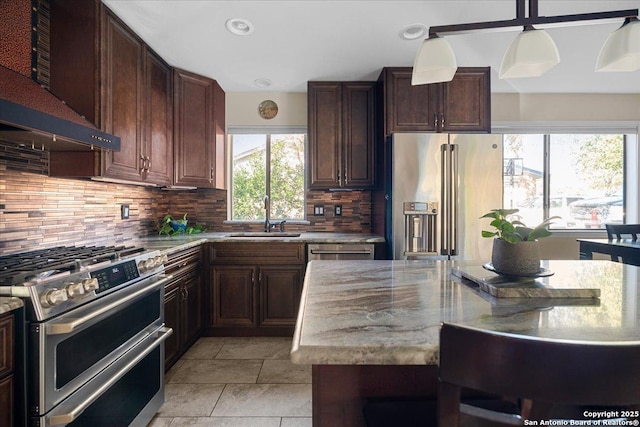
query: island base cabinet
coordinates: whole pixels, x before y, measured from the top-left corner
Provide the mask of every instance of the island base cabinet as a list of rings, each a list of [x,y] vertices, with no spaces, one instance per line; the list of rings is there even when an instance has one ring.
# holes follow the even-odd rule
[[[14,382],[14,334],[15,322],[13,313],[9,313],[0,315],[0,427],[5,427],[13,426],[15,397],[14,392],[15,383]]]

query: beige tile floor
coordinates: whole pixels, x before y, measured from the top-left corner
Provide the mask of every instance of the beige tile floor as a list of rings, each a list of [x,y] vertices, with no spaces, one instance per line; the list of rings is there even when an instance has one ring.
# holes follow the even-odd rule
[[[203,337],[166,373],[165,403],[148,427],[174,427],[187,426],[210,427],[311,427],[311,370],[309,366],[295,365],[288,361],[292,338],[273,338],[261,337],[241,338]]]

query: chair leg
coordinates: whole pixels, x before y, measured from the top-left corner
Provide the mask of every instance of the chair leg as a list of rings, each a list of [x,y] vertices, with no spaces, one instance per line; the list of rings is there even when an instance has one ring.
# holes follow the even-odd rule
[[[460,422],[460,410],[461,388],[457,386],[439,381],[438,392],[438,427],[458,427]]]

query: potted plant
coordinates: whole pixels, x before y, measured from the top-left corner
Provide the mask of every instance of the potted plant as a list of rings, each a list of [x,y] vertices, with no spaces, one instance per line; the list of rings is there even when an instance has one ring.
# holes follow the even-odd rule
[[[538,239],[550,236],[552,234],[547,227],[552,221],[560,217],[555,216],[548,218],[533,228],[528,227],[519,220],[508,220],[509,216],[518,213],[519,209],[494,209],[480,218],[492,218],[491,225],[496,231],[482,231],[482,237],[494,238],[492,252],[492,264],[495,271],[504,274],[518,276],[534,275],[540,272],[540,255]]]
[[[203,227],[200,225],[196,225],[192,227],[188,226],[187,214],[184,214],[183,218],[179,220],[175,220],[170,214],[166,214],[163,219],[158,230],[160,235],[167,234],[165,235],[173,236],[179,234],[197,234],[203,232]]]

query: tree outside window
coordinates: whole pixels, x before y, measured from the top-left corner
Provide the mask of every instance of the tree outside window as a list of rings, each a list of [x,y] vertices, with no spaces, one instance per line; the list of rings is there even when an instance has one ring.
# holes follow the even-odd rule
[[[624,146],[625,136],[621,134],[504,134],[505,171],[504,176],[504,207],[519,209],[518,218],[527,225],[535,225],[542,221],[543,217],[560,216],[550,227],[558,229],[577,229],[604,228],[604,223],[622,223],[624,219]]]
[[[297,220],[304,219],[305,207],[305,186],[304,177],[305,143],[306,133],[260,134],[247,134],[238,133],[229,135],[232,157],[231,220],[265,220],[264,196],[269,195],[271,218],[275,220]]]

